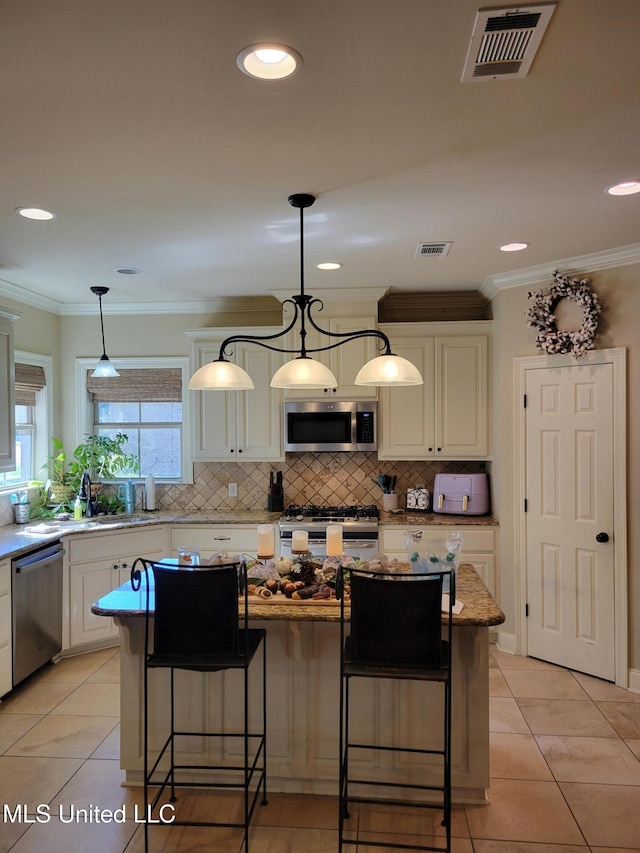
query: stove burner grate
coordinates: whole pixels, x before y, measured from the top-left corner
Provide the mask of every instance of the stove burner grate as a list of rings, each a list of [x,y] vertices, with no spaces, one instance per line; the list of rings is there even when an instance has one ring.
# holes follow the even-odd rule
[[[379,518],[379,511],[376,505],[355,505],[335,506],[331,507],[312,504],[306,504],[302,505],[292,504],[285,511],[285,517],[290,518],[302,517],[305,518],[321,518],[325,519],[340,518],[350,519],[367,518]]]

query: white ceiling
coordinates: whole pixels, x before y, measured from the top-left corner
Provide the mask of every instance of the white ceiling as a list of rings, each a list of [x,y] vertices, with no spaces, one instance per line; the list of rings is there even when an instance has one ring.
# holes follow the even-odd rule
[[[106,284],[105,311],[135,303],[194,306],[214,297],[260,295],[297,287],[299,276],[298,212],[286,202],[292,192],[311,192],[319,198],[305,216],[306,288],[316,296],[326,288],[388,288],[399,291],[469,290],[510,271],[627,247],[631,257],[640,257],[640,195],[614,200],[602,190],[616,181],[640,177],[640,2],[636,0],[561,0],[526,79],[460,83],[479,1],[467,0],[0,0],[0,292],[65,313],[96,304],[88,287]],[[239,72],[234,59],[243,46],[266,40],[292,45],[303,57],[302,71],[285,81],[255,81]],[[445,258],[415,259],[418,241],[454,241]],[[59,214],[53,222],[30,222],[14,214],[15,207],[46,206]],[[497,246],[515,239],[530,242],[528,251],[504,254]],[[337,274],[317,271],[316,262],[335,259],[345,264]],[[144,271],[134,278],[113,272],[117,266],[136,266]]]

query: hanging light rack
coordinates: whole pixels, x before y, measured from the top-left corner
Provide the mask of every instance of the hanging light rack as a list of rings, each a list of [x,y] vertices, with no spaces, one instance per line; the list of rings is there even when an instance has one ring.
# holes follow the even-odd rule
[[[289,324],[279,332],[269,335],[232,335],[223,340],[220,346],[218,359],[205,365],[195,372],[189,383],[189,388],[199,390],[248,390],[255,387],[247,372],[227,359],[233,354],[233,345],[239,343],[253,343],[272,351],[296,356],[276,371],[271,381],[272,387],[312,389],[337,386],[337,381],[329,368],[310,356],[334,349],[351,341],[366,338],[375,339],[381,354],[365,364],[356,377],[356,384],[373,386],[384,385],[415,385],[424,383],[420,373],[411,362],[394,354],[388,336],[380,330],[366,329],[342,333],[330,331],[319,326],[312,315],[312,309],[323,310],[323,301],[305,293],[304,270],[304,222],[303,211],[314,204],[316,196],[299,192],[288,197],[288,202],[300,211],[300,288],[298,293],[283,301],[283,305],[293,305],[293,316]],[[299,348],[291,349],[269,343],[284,337],[295,328],[299,321]],[[335,342],[311,348],[306,347],[307,325]]]

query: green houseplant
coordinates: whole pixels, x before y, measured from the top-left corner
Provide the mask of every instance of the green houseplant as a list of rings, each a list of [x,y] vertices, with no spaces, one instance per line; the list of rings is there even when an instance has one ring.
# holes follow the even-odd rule
[[[84,472],[88,472],[92,482],[114,479],[118,477],[138,474],[139,462],[137,455],[126,452],[127,435],[119,432],[113,437],[102,435],[87,435],[81,444],[75,448],[70,468],[72,475],[77,476],[79,484]]]

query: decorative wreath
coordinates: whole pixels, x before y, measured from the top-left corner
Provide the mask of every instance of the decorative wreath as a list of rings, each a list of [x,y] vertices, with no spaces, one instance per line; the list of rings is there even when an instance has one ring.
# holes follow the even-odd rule
[[[576,356],[584,355],[586,351],[594,348],[597,327],[601,308],[596,294],[592,291],[588,279],[569,278],[556,271],[553,274],[553,282],[548,290],[537,293],[531,292],[527,294],[532,303],[525,314],[528,326],[539,330],[536,340],[537,347],[549,354],[572,354]],[[572,331],[558,330],[556,323],[555,310],[559,302],[565,298],[574,302],[582,308],[584,314],[581,328]]]

